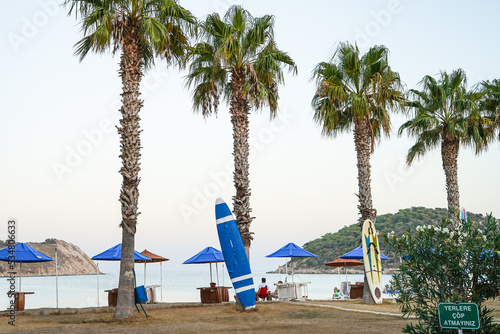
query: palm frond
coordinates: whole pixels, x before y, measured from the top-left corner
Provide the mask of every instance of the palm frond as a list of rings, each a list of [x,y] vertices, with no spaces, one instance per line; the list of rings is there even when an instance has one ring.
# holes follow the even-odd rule
[[[69,8],[69,15],[75,14],[77,18],[81,17],[81,25],[84,36],[76,45],[76,52],[82,60],[91,51],[100,53],[112,48],[113,53],[122,47],[124,36],[139,28],[139,34],[133,36],[142,53],[143,65],[147,68],[154,63],[154,56],[163,56],[169,61],[173,58],[178,66],[182,66],[185,62],[185,50],[188,45],[188,36],[192,36],[196,30],[196,20],[190,12],[182,7],[174,0],[131,1],[119,0],[65,0],[64,5]]]
[[[316,121],[324,126],[324,133],[333,133],[333,127],[338,125],[341,132],[349,128],[335,115],[342,114],[344,120],[349,119],[354,123],[368,118],[371,129],[371,138],[372,150],[375,140],[379,139],[382,133],[389,135],[390,131],[390,123],[389,110],[395,111],[404,110],[405,102],[403,89],[398,72],[393,72],[388,63],[388,50],[383,46],[372,47],[367,53],[361,56],[358,48],[348,43],[339,43],[337,48],[330,62],[323,62],[318,64],[313,71],[312,77],[316,82],[316,92],[312,105],[316,112],[315,117]],[[327,119],[333,123],[328,126],[324,123]],[[327,114],[326,108],[332,108],[328,111],[331,115]]]
[[[414,111],[414,118],[400,126],[399,135],[405,130],[412,136],[416,137],[418,142],[427,143],[419,148],[423,150],[433,147],[429,144],[427,136],[431,133],[433,137],[432,144],[436,143],[435,136],[441,136],[442,140],[454,141],[474,148],[477,154],[486,148],[488,144],[492,139],[494,124],[488,114],[487,109],[487,90],[476,87],[468,92],[466,74],[461,68],[449,74],[443,71],[439,75],[438,80],[428,75],[423,78],[420,83],[422,90],[411,90],[410,95],[411,100],[407,102],[407,106]],[[423,155],[426,151],[417,151]]]
[[[140,33],[143,37],[143,48],[145,49],[143,53],[148,57],[143,57],[146,68],[149,68],[154,62],[154,58],[153,51],[157,54],[163,53],[168,47],[169,43],[169,37],[168,32],[165,25],[161,23],[158,19],[151,17],[144,17],[140,22]]]
[[[238,73],[238,78],[244,78],[243,87],[243,99],[252,107],[259,109],[265,106],[269,106],[271,118],[275,116],[278,106],[278,85],[283,83],[283,68],[287,67],[292,73],[296,73],[297,69],[295,62],[288,54],[278,49],[274,39],[273,27],[274,23],[274,17],[269,15],[255,18],[247,11],[240,6],[232,6],[222,18],[216,13],[208,15],[201,26],[203,42],[187,49],[191,62],[186,80],[186,86],[206,85],[204,89],[195,89],[194,93],[198,101],[207,101],[207,98],[200,98],[200,94],[210,94],[211,90],[208,89],[208,82],[217,82],[217,93],[222,95],[225,101],[229,102],[233,93],[231,82],[233,74]]]
[[[205,117],[213,114],[217,113],[219,103],[219,99],[221,94],[220,88],[216,82],[209,81],[211,82],[203,82],[198,84],[195,88],[193,94],[193,109],[196,111],[200,111]]]
[[[430,150],[439,146],[441,141],[441,131],[438,127],[430,130],[424,131],[422,133],[419,137],[414,145],[410,148],[408,152],[406,161],[409,166],[414,160],[422,157],[426,153]]]

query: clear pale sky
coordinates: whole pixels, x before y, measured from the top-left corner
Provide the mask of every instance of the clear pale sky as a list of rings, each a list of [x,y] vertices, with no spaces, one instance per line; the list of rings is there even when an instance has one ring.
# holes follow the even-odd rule
[[[415,88],[424,75],[463,68],[467,72],[470,87],[482,80],[500,78],[498,19],[500,3],[493,1],[353,1],[219,1],[185,0],[180,3],[200,18],[214,11],[224,13],[231,4],[241,4],[255,16],[275,14],[275,37],[280,49],[289,52],[298,65],[299,75],[286,75],[286,84],[280,87],[280,117],[271,122],[266,110],[251,115],[250,128],[252,152],[250,172],[254,221],[250,229],[255,233],[251,259],[254,270],[271,270],[285,261],[263,257],[291,241],[299,245],[357,221],[357,172],[352,133],[335,138],[323,138],[319,127],[313,123],[310,102],[315,88],[309,77],[317,62],[328,60],[339,41],[357,42],[364,53],[371,45],[384,44],[390,49],[390,63],[409,88]],[[0,163],[0,240],[7,237],[7,218],[16,217],[19,223],[18,236],[20,241],[41,241],[52,237],[74,243],[91,256],[121,242],[119,192],[121,183],[118,135],[116,131],[121,85],[117,72],[119,57],[108,54],[88,56],[81,64],[73,54],[73,46],[81,37],[79,25],[56,0],[4,2],[0,17],[1,82]],[[147,249],[171,259],[168,269],[190,269],[180,264],[206,246],[220,248],[215,227],[214,209],[215,199],[221,197],[232,206],[232,130],[226,105],[220,105],[218,116],[205,119],[192,111],[191,95],[184,85],[184,72],[166,68],[165,62],[159,61],[143,80],[142,139],[142,164],[139,205],[141,213],[136,238],[136,250]],[[393,115],[393,136],[378,145],[372,159],[372,190],[374,206],[381,215],[414,206],[447,207],[446,194],[439,149],[431,152],[409,169],[404,166],[405,154],[414,141],[395,133],[407,117],[403,115]],[[499,143],[495,141],[488,151],[476,157],[470,149],[461,149],[459,159],[460,204],[469,211],[500,216]]]

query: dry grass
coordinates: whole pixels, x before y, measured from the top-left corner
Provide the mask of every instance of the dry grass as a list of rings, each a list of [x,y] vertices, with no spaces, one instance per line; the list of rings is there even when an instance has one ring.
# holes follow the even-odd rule
[[[102,314],[51,315],[43,316],[17,315],[15,333],[170,333],[312,333],[342,333],[346,334],[355,333],[363,334],[394,333],[401,333],[401,327],[414,320],[391,316],[368,313],[353,312],[337,309],[336,307],[355,310],[365,310],[377,312],[399,313],[398,306],[390,301],[380,305],[370,305],[364,304],[360,301],[344,301],[340,302],[317,301],[304,303],[289,303],[283,302],[259,303],[256,311],[244,312],[237,310],[234,304],[214,305],[206,307],[195,306],[185,307],[174,307],[147,311],[150,317],[145,319],[144,314],[125,321],[114,321],[112,313]],[[11,331],[13,328],[7,324],[8,319],[4,316],[0,326],[0,333]],[[500,309],[500,300],[488,303],[491,308]],[[495,318],[500,318],[500,312],[495,310]]]
[[[16,321],[16,332],[23,333],[170,333],[223,333],[227,332],[238,333],[312,333],[368,333],[372,334],[381,333],[400,333],[403,326],[409,320],[399,318],[342,311],[337,309],[312,307],[298,303],[273,303],[260,303],[256,311],[244,312],[237,310],[234,304],[219,305],[211,307],[190,307],[153,310],[148,311],[149,317],[139,316],[126,321],[114,321],[112,314],[87,314],[36,316],[18,315]],[[11,327],[7,323],[7,317],[0,324],[0,332],[4,332]]]

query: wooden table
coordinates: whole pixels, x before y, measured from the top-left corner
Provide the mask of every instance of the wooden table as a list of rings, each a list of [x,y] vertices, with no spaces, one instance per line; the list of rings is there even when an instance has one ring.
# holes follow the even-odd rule
[[[353,299],[358,299],[358,298],[362,299],[363,297],[363,295],[364,283],[360,283],[362,284],[350,285],[350,298]]]
[[[28,294],[34,294],[34,292],[9,292],[7,293],[9,296],[14,295],[15,298],[14,307],[16,311],[24,311],[25,307],[25,295]]]
[[[112,307],[116,307],[117,304],[118,288],[114,288],[116,289],[106,290],[103,292],[108,292],[108,306]]]
[[[200,293],[201,303],[216,303],[229,302],[229,294],[228,290],[232,287],[227,287],[219,286],[217,287],[206,287],[196,288],[200,290]]]

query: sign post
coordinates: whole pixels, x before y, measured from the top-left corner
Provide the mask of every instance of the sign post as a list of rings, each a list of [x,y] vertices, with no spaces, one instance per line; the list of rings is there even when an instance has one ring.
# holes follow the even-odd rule
[[[458,302],[454,303],[438,303],[438,314],[440,327],[444,329],[458,329],[459,334],[463,333],[463,329],[480,329],[480,322],[478,306],[474,303],[463,303]]]

